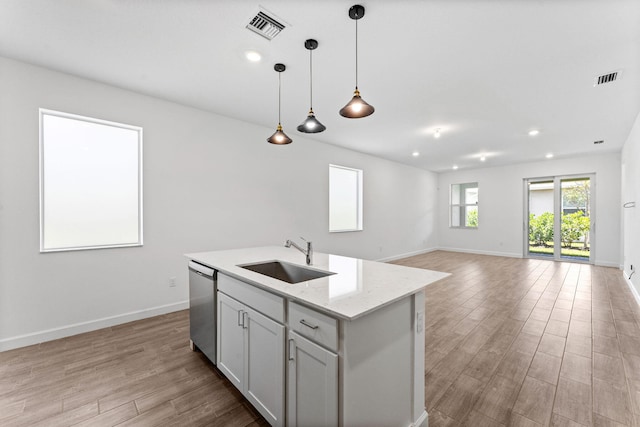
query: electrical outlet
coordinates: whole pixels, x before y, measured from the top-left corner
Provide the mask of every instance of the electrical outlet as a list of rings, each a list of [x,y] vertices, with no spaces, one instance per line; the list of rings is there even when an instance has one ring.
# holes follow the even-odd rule
[[[171,277],[169,280],[169,287],[175,287],[176,285],[176,277]]]
[[[424,312],[418,312],[417,315],[417,321],[416,319],[417,327],[417,332],[420,333],[423,331],[424,327],[424,323],[425,321],[424,316]]]

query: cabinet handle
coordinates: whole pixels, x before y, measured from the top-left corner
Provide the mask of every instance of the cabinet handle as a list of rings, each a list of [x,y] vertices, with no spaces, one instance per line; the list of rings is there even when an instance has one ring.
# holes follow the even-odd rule
[[[240,310],[237,312],[238,318],[237,320],[238,326],[244,327],[244,312],[241,310]]]
[[[293,348],[295,344],[295,343],[294,339],[289,339],[288,359],[289,361],[293,361],[294,359],[291,354]]]
[[[248,313],[243,311],[242,318],[242,325],[244,329],[248,329],[247,323],[245,319],[245,315],[248,315]]]
[[[318,329],[318,327],[317,325],[313,325],[309,323],[304,319],[301,319],[300,322],[301,324],[314,330],[317,329]]]

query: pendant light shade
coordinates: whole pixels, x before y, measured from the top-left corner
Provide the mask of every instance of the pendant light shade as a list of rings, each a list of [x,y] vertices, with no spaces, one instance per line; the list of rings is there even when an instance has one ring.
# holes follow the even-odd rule
[[[302,124],[297,127],[297,130],[304,133],[318,133],[323,131],[327,128],[323,124],[318,121],[313,112],[313,110],[310,110],[308,116]]]
[[[341,109],[339,113],[343,116],[349,118],[360,118],[368,116],[372,114],[376,109],[361,98],[360,93],[356,86],[353,97],[350,102]]]
[[[350,102],[342,108],[339,112],[341,116],[349,118],[362,118],[370,115],[375,111],[374,107],[366,102],[361,98],[358,86],[358,31],[357,27],[359,19],[363,17],[365,13],[364,7],[360,5],[354,5],[349,10],[349,17],[356,21],[356,53],[355,57],[356,61],[356,82],[354,95]]]
[[[309,50],[310,62],[310,109],[307,117],[303,123],[297,127],[297,131],[305,133],[318,133],[323,131],[327,128],[323,124],[318,121],[314,114],[312,105],[313,97],[313,93],[312,86],[313,82],[312,73],[312,51],[318,47],[318,42],[313,39],[309,39],[305,41],[305,48]]]
[[[274,64],[274,69],[278,74],[278,79],[279,83],[278,90],[278,125],[276,131],[272,136],[267,139],[268,142],[273,144],[280,145],[290,144],[293,141],[283,131],[281,124],[281,73],[286,70],[286,66],[280,63]]]
[[[280,145],[290,144],[293,140],[290,138],[283,132],[282,127],[279,123],[276,131],[272,136],[267,139],[268,142],[273,144]]]

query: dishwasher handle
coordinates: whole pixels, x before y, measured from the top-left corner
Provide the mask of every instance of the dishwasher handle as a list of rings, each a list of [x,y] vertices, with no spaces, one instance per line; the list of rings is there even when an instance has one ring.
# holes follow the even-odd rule
[[[214,269],[195,262],[190,260],[189,265],[189,270],[190,270],[197,274],[201,276],[209,279],[213,279],[214,275]]]

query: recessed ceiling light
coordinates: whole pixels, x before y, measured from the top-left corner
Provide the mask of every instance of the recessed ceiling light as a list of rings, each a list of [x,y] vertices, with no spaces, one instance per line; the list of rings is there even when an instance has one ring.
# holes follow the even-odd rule
[[[483,162],[487,159],[486,158],[484,155],[480,157],[480,161]]]
[[[248,51],[245,53],[245,57],[251,62],[258,62],[261,60],[261,56],[258,52],[254,51]]]
[[[421,154],[417,151],[414,151],[412,154],[413,157],[417,157]]]
[[[535,136],[539,134],[539,130],[533,129],[528,132],[529,136]]]
[[[549,153],[544,156],[548,159],[552,158],[554,157],[553,153]]]
[[[438,128],[435,130],[434,137],[436,138],[440,138],[441,135],[440,128]]]
[[[459,168],[458,165],[453,165],[452,169],[455,170],[457,170]]]

